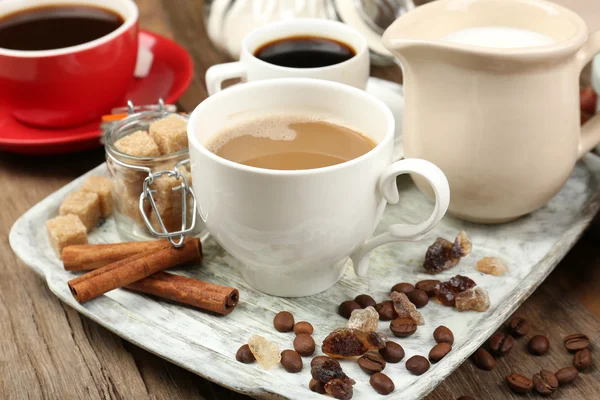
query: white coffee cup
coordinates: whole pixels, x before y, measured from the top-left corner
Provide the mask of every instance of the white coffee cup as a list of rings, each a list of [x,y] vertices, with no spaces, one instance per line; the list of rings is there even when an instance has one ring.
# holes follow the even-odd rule
[[[324,19],[295,19],[268,24],[254,30],[243,40],[240,61],[215,65],[209,68],[205,76],[206,84],[209,96],[221,90],[223,82],[230,79],[240,79],[244,81],[252,81],[276,78],[299,77],[329,80],[342,83],[362,89],[366,88],[370,68],[369,49],[365,38],[354,28],[340,22]],[[295,68],[278,66],[264,61],[253,55],[261,46],[274,41],[287,38],[307,35],[335,40],[349,45],[356,53],[353,57],[343,62],[325,67],[311,68]]]
[[[188,133],[194,190],[200,214],[213,237],[243,265],[242,273],[247,282],[260,291],[277,296],[294,297],[316,294],[334,285],[343,274],[345,261],[351,257],[357,275],[364,276],[368,268],[368,255],[376,247],[390,242],[419,240],[438,223],[447,210],[450,196],[448,183],[442,171],[430,162],[418,159],[407,159],[392,163],[394,120],[392,113],[381,101],[361,90],[334,82],[301,78],[283,78],[236,85],[204,100],[191,114],[188,125]],[[217,156],[205,147],[206,142],[227,127],[258,115],[292,111],[310,116],[325,115],[332,121],[340,121],[373,139],[378,144],[371,151],[355,159],[328,167],[304,170],[269,170],[242,165]],[[396,203],[400,199],[395,177],[408,173],[418,175],[430,183],[435,194],[435,205],[431,216],[425,221],[416,225],[392,224],[386,233],[370,239],[382,215],[387,202]]]

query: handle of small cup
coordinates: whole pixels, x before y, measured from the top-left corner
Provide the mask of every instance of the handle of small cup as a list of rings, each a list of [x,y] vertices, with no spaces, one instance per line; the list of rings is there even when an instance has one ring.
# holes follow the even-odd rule
[[[221,91],[223,82],[230,79],[245,79],[247,72],[246,67],[240,62],[233,62],[229,63],[219,64],[210,67],[206,72],[205,79],[207,89],[209,96]]]
[[[593,117],[581,127],[581,132],[578,151],[578,157],[580,158],[590,151],[600,143],[600,114]],[[592,34],[577,55],[577,59],[581,70],[600,52],[600,31]]]
[[[435,165],[428,161],[420,159],[404,159],[394,163],[385,170],[379,179],[379,189],[387,202],[394,204],[399,201],[399,193],[396,183],[397,176],[404,174],[415,174],[425,179],[431,186],[435,194],[435,205],[432,213],[428,219],[416,225],[396,224],[390,226],[387,232],[379,235],[365,242],[363,246],[350,255],[357,276],[365,276],[368,269],[370,252],[381,245],[398,241],[418,241],[427,233],[436,226],[446,213],[450,200],[450,191],[447,179],[443,172]]]

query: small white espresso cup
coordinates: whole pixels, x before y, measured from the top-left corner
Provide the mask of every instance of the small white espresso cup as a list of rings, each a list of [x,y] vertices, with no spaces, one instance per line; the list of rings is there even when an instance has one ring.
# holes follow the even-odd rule
[[[209,68],[205,76],[209,96],[223,89],[222,84],[225,80],[238,78],[244,81],[252,81],[276,78],[301,77],[335,81],[365,90],[370,70],[370,64],[369,51],[366,39],[354,28],[340,22],[324,19],[294,19],[269,24],[254,30],[247,35],[243,41],[240,57],[241,61],[215,65]],[[349,45],[356,53],[353,57],[340,63],[324,67],[310,68],[294,68],[280,66],[266,62],[254,56],[255,52],[264,45],[277,40],[303,36],[312,36],[335,40]]]
[[[325,290],[337,282],[343,274],[346,260],[351,257],[357,275],[364,276],[368,268],[368,255],[374,248],[390,242],[419,240],[439,222],[446,212],[450,198],[448,182],[440,169],[430,162],[419,159],[408,159],[392,162],[394,119],[390,110],[381,101],[361,90],[335,82],[302,78],[284,78],[237,85],[204,100],[191,114],[188,125],[188,133],[194,190],[200,214],[213,237],[243,265],[242,274],[247,282],[260,291],[277,296],[292,297],[312,295]],[[227,127],[256,116],[291,112],[306,116],[325,115],[332,121],[339,121],[374,140],[377,145],[366,154],[343,163],[323,168],[300,170],[272,170],[247,166],[224,159],[209,151],[205,146],[210,139]],[[392,224],[386,233],[370,239],[382,215],[387,202],[396,203],[400,199],[395,177],[408,173],[418,175],[430,183],[435,194],[435,208],[427,220],[416,225]]]

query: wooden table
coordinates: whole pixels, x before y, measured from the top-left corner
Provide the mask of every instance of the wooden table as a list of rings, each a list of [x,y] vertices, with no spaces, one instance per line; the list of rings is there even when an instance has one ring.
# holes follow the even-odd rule
[[[58,157],[31,157],[0,153],[0,358],[0,399],[240,399],[245,397],[222,388],[157,357],[123,340],[64,305],[48,289],[44,281],[16,259],[9,247],[8,232],[14,221],[29,208],[46,196],[105,160],[101,148],[84,153]],[[526,340],[521,339],[509,355],[499,360],[494,372],[484,372],[476,369],[470,361],[466,362],[427,398],[433,400],[446,400],[468,395],[481,399],[523,398],[511,395],[503,383],[503,377],[514,368],[531,374],[543,367],[554,370],[570,364],[570,357],[562,347],[563,334],[581,331],[591,335],[596,348],[600,347],[600,253],[600,223],[596,222],[553,273],[517,312],[530,320],[536,331],[548,335],[552,345],[550,353],[543,357],[533,358],[524,351]],[[190,88],[180,100],[182,109],[190,110],[206,96],[203,80],[205,71],[211,65],[225,60],[211,48],[204,33],[202,0],[139,0],[141,26],[173,38],[189,50],[195,64],[195,76]],[[600,373],[596,365],[573,385],[556,393],[552,399],[600,399]],[[566,5],[581,13],[592,29],[600,29],[600,3],[596,0],[560,0]],[[400,81],[400,71],[392,69],[375,69],[374,74],[392,80]]]

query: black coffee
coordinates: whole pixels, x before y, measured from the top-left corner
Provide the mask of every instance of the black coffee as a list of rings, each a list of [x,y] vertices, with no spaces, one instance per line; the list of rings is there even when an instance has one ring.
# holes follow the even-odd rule
[[[278,66],[298,68],[315,68],[329,66],[343,62],[351,58],[356,55],[355,50],[345,43],[329,39],[311,36],[298,36],[281,39],[265,44],[255,51],[254,55],[258,58],[264,61]]]
[[[56,49],[82,44],[97,39],[110,33],[123,24],[124,20],[121,16],[109,10],[97,7],[78,5],[57,5],[51,6],[27,9],[4,17],[0,19],[0,48],[29,51]]]

